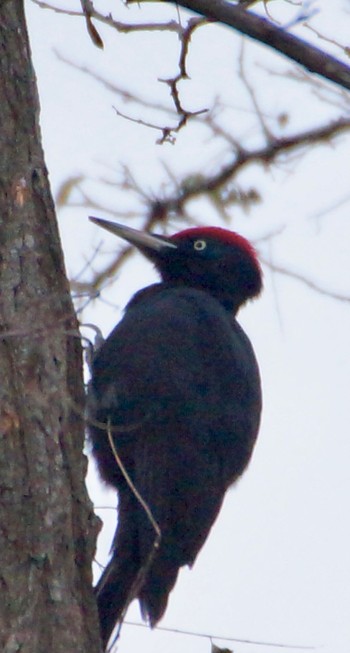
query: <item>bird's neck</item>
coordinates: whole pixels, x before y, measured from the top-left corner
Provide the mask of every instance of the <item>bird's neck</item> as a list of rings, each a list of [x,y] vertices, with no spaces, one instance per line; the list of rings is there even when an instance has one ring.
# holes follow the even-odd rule
[[[232,317],[235,317],[242,303],[242,300],[234,297],[231,291],[230,295],[225,296],[225,293],[220,289],[217,293],[208,289],[194,285],[186,284],[175,281],[168,281],[166,282],[158,282],[137,291],[128,304],[128,308],[137,304],[142,301],[147,301],[148,298],[164,291],[176,288],[187,288],[192,290],[196,290],[209,295],[217,300]]]

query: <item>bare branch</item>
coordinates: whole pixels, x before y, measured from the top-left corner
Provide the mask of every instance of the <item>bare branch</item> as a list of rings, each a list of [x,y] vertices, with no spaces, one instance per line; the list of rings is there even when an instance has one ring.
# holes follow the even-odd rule
[[[168,79],[159,79],[170,87],[170,92],[174,105],[174,110],[162,105],[142,99],[129,91],[121,88],[97,75],[85,66],[80,66],[69,60],[56,51],[56,55],[60,60],[77,69],[83,72],[102,84],[110,91],[118,95],[125,101],[133,101],[144,107],[151,108],[173,114],[178,117],[177,124],[173,125],[158,125],[139,118],[134,118],[121,111],[116,107],[114,108],[118,116],[144,126],[160,131],[162,135],[157,141],[158,145],[167,142],[173,144],[175,141],[175,134],[179,132],[187,124],[189,120],[197,117],[208,111],[206,108],[195,111],[189,111],[183,107],[180,98],[178,88],[178,83],[182,80],[188,78],[186,67],[186,61],[189,45],[193,32],[199,27],[209,23],[206,19],[191,18],[185,27],[179,26],[178,33],[181,45],[178,65],[179,67],[179,73],[173,77]]]
[[[216,21],[227,25],[243,34],[268,46],[296,62],[311,72],[319,75],[350,91],[350,67],[331,55],[292,34],[268,20],[246,9],[252,2],[234,5],[224,0],[177,0],[176,5],[203,15],[207,21]],[[34,3],[43,8],[74,16],[80,16],[85,18],[90,36],[97,47],[104,47],[96,28],[92,25],[91,18],[108,25],[119,32],[124,33],[139,31],[173,31],[181,36],[183,29],[179,22],[171,20],[165,23],[149,23],[129,24],[114,20],[111,14],[105,15],[97,11],[93,6],[90,0],[82,0],[84,9],[82,13],[60,9],[41,0],[33,0]],[[130,4],[137,0],[128,0]]]
[[[197,175],[180,183],[174,180],[173,185],[176,189],[175,193],[167,197],[154,199],[145,193],[128,171],[124,171],[126,176],[123,186],[133,190],[144,201],[148,216],[141,227],[146,231],[150,231],[166,222],[169,216],[180,214],[186,222],[191,223],[191,218],[186,212],[186,203],[203,194],[214,203],[215,207],[223,216],[223,208],[234,201],[245,204],[259,201],[259,196],[256,191],[250,191],[248,195],[228,186],[236,175],[246,166],[254,162],[269,164],[276,160],[280,155],[292,150],[296,150],[312,144],[327,143],[333,138],[343,132],[350,129],[350,121],[340,120],[331,124],[282,139],[273,139],[263,147],[250,151],[234,145],[235,153],[231,162],[217,173],[211,176]],[[93,274],[93,280],[89,283],[72,282],[74,289],[79,292],[94,293],[115,276],[125,262],[132,254],[135,249],[128,245],[120,249],[119,253],[102,271]],[[273,267],[270,261],[264,261],[271,269],[291,277],[307,285],[322,294],[341,301],[350,301],[349,297],[327,290],[307,279],[302,275],[277,266]],[[220,192],[223,196],[220,204]]]
[[[310,25],[306,24],[305,27],[315,34],[319,39],[334,45],[343,51],[344,55],[345,54],[348,58],[350,54],[350,47],[347,45],[341,44],[338,40],[327,37],[321,34],[320,32]]]
[[[87,75],[101,85],[108,91],[114,94],[112,95],[117,95],[125,102],[134,102],[142,107],[167,113],[176,117],[176,110],[158,102],[148,100],[125,88],[119,86],[98,74],[86,66],[77,64],[76,62],[67,58],[58,51],[54,50],[55,54],[59,60],[65,63],[71,67]]]
[[[300,282],[319,294],[323,295],[330,298],[343,302],[350,303],[350,295],[345,295],[341,293],[334,291],[328,290],[324,288],[317,283],[309,279],[301,273],[295,272],[283,266],[280,266],[266,259],[259,255],[260,260],[271,270]]]
[[[181,213],[186,202],[203,194],[215,192],[226,184],[237,172],[253,162],[270,163],[276,159],[279,154],[317,143],[327,143],[333,138],[341,133],[350,129],[350,120],[341,119],[335,122],[292,136],[284,138],[273,138],[262,148],[250,151],[238,146],[232,161],[221,169],[217,174],[211,176],[199,175],[192,179],[190,183],[181,186],[180,192],[163,200],[157,200],[157,206],[162,208],[163,212],[174,212]]]
[[[188,53],[189,44],[192,37],[192,35],[197,28],[207,24],[210,22],[206,19],[191,18],[188,22],[187,26],[183,29],[182,33],[181,44],[181,50],[179,63],[180,73],[182,78],[186,78],[188,77],[186,69],[186,60]]]
[[[256,114],[258,118],[263,132],[266,138],[270,140],[271,136],[270,131],[267,126],[266,122],[262,113],[256,97],[256,94],[254,89],[248,80],[245,69],[244,64],[244,42],[243,42],[239,59],[239,75],[249,95]]]
[[[181,111],[182,115],[177,125],[173,127],[169,126],[163,126],[154,124],[139,118],[137,119],[127,115],[123,113],[115,107],[114,108],[118,116],[135,123],[161,132],[162,136],[155,142],[160,145],[166,142],[173,144],[175,143],[175,138],[174,134],[177,133],[186,125],[189,118],[199,116],[208,111],[207,109],[203,109],[195,112],[189,112],[185,110],[181,106]]]
[[[296,62],[310,71],[323,77],[346,89],[350,89],[350,67],[332,56],[281,28],[264,18],[246,10],[241,6],[234,5],[224,0],[177,0],[178,5],[202,15],[209,19],[223,23],[233,28],[241,33],[270,47]]]
[[[90,2],[89,13],[89,19],[93,18],[121,33],[125,33],[141,31],[166,31],[178,33],[181,31],[182,27],[177,21],[173,20],[163,23],[125,23],[114,20],[111,14],[105,15],[96,10]],[[68,10],[50,4],[41,0],[31,0],[37,5],[43,9],[48,9],[54,12],[77,17],[86,18],[86,13]]]

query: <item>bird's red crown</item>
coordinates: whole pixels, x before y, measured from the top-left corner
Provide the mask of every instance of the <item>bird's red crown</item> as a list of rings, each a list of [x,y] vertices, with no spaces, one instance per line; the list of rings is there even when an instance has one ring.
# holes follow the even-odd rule
[[[254,262],[260,271],[261,268],[256,250],[248,240],[239,234],[235,232],[218,227],[192,227],[179,232],[171,236],[171,239],[178,240],[186,239],[189,236],[193,236],[204,239],[207,238],[220,241],[225,244],[237,247],[245,252]]]

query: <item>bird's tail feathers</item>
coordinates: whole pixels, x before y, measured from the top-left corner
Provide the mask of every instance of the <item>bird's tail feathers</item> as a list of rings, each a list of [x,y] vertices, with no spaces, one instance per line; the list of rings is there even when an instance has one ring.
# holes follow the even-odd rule
[[[180,565],[170,559],[161,550],[151,567],[143,583],[138,595],[142,617],[150,623],[151,627],[154,627],[162,617],[166,609],[169,595],[176,582]]]
[[[130,591],[134,585],[138,572],[138,567],[137,563],[133,564],[132,558],[129,558],[124,565],[122,560],[116,556],[113,556],[103,573],[95,588],[95,594],[97,602],[100,624],[101,636],[104,648],[106,649],[108,642],[115,627],[118,623],[121,623],[125,612],[129,604],[134,597]]]

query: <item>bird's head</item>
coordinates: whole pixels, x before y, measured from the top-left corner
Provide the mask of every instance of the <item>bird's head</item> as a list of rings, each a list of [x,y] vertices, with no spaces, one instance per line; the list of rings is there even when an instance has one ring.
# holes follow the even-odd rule
[[[134,245],[149,259],[154,263],[164,282],[200,289],[208,292],[221,302],[227,310],[236,313],[240,306],[248,300],[258,296],[262,288],[262,273],[255,249],[247,240],[235,232],[215,227],[206,227],[190,228],[168,237],[142,232],[120,224],[92,217],[93,222]]]

